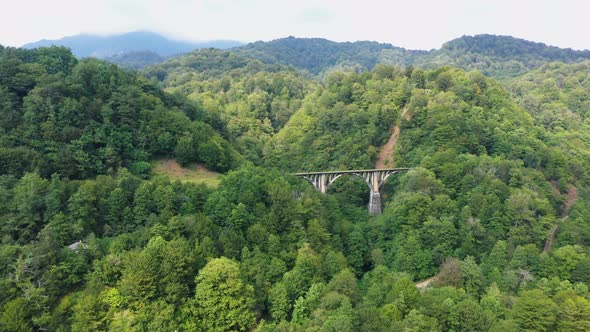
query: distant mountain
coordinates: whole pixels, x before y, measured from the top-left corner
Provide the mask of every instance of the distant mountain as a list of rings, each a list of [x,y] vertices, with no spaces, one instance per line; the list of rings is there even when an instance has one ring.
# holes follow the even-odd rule
[[[231,51],[250,56],[267,63],[285,64],[317,74],[332,69],[370,70],[378,63],[403,66],[411,65],[428,68],[436,68],[447,64],[468,70],[477,70],[487,75],[501,79],[518,76],[529,70],[537,68],[547,63],[557,61],[567,63],[573,63],[590,59],[590,51],[580,51],[565,49],[507,36],[483,35],[475,36],[465,36],[447,42],[439,49],[429,51],[409,50],[388,44],[373,42],[345,42],[341,43],[319,38],[301,38],[289,37],[266,42],[257,42],[233,49]]]
[[[125,67],[138,69],[164,61],[174,55],[184,54],[197,49],[209,48],[228,49],[232,53],[268,64],[288,65],[318,75],[334,70],[343,70],[360,72],[370,70],[379,63],[404,67],[410,65],[430,69],[448,65],[468,70],[477,70],[489,76],[504,80],[518,76],[551,62],[576,63],[590,59],[590,50],[581,51],[561,48],[508,36],[487,35],[463,36],[445,43],[441,48],[428,51],[420,50],[408,50],[391,44],[368,41],[346,42],[336,42],[321,38],[304,38],[288,37],[266,42],[260,41],[244,45],[236,41],[221,40],[206,42],[188,42],[171,40],[152,32],[137,31],[113,36],[79,35],[55,40],[44,40],[24,45],[24,48],[58,45],[69,47],[77,57],[98,57]]]
[[[117,35],[103,36],[84,34],[62,38],[57,40],[43,40],[23,45],[23,48],[29,49],[46,46],[56,45],[70,48],[76,57],[90,57],[105,58],[120,55],[127,52],[148,51],[164,57],[188,52],[195,49],[204,48],[218,48],[225,49],[243,45],[239,41],[219,40],[204,42],[189,42],[172,40],[155,33],[143,31],[137,31]]]
[[[160,55],[152,51],[129,51],[115,54],[111,56],[105,57],[104,60],[118,65],[122,67],[135,69],[139,69],[165,61],[167,57],[160,56]]]

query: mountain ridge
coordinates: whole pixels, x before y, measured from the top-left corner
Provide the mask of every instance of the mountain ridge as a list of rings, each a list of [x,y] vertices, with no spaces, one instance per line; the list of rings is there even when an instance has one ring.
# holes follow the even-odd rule
[[[246,44],[234,41],[217,40],[206,42],[189,42],[172,40],[153,32],[135,31],[123,34],[108,36],[100,36],[88,34],[67,37],[57,40],[44,40],[23,45],[24,48],[58,45],[68,46],[77,57],[97,57],[128,68],[138,69],[151,65],[164,62],[171,57],[185,54],[196,49],[211,48],[222,49],[269,64],[287,65],[307,71],[314,75],[321,75],[334,70],[354,71],[358,72],[372,70],[378,63],[406,67],[410,65],[431,69],[447,65],[458,67],[467,70],[477,70],[488,76],[503,80],[512,78],[550,62],[574,63],[590,59],[590,50],[576,50],[569,48],[562,48],[511,36],[486,34],[466,35],[450,40],[437,49],[425,50],[412,50],[390,44],[373,41],[336,42],[325,38],[302,38],[290,36],[269,41],[257,41]]]
[[[125,33],[104,36],[89,34],[82,34],[69,36],[54,40],[43,39],[38,41],[25,44],[21,47],[29,49],[54,45],[69,47],[77,57],[87,57],[91,56],[101,58],[108,57],[122,52],[137,51],[151,51],[161,56],[169,56],[187,52],[196,49],[214,47],[224,49],[242,45],[240,41],[224,40],[217,40],[198,42],[183,41],[171,39],[156,33],[148,31],[134,31]]]
[[[574,50],[570,48],[561,48],[510,36],[485,34],[470,36],[465,35],[445,43],[438,49],[426,50],[412,50],[386,43],[367,41],[345,42],[336,42],[321,38],[296,38],[291,36],[266,42],[258,41],[230,50],[241,54],[251,56],[263,62],[291,65],[308,71],[316,75],[334,69],[370,70],[379,63],[402,66],[413,65],[430,69],[446,65],[454,66],[467,70],[478,70],[489,76],[501,79],[518,76],[529,70],[537,68],[546,63],[557,61],[567,63],[579,62],[590,58],[590,50]]]

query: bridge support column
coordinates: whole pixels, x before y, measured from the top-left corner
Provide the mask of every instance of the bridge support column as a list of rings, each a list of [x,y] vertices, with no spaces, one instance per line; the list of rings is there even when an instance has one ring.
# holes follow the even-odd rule
[[[318,182],[319,190],[320,192],[325,194],[326,192],[327,194],[328,185],[327,176],[326,174],[322,174],[320,175],[319,176]]]
[[[368,205],[369,214],[372,215],[379,215],[382,213],[381,206],[381,199],[379,190],[375,191],[371,190],[370,194],[369,207]]]
[[[380,178],[381,175],[380,172],[372,172],[367,174],[369,179],[368,183],[370,188],[369,213],[369,214],[373,215],[377,215],[381,214],[381,202],[380,191],[379,191],[382,181]]]

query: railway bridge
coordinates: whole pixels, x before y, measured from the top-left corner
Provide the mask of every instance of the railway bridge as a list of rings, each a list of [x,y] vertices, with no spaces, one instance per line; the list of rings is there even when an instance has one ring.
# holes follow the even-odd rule
[[[294,175],[305,179],[311,183],[315,189],[322,193],[326,193],[329,187],[340,177],[344,175],[351,175],[361,177],[370,188],[370,197],[368,209],[370,214],[375,215],[381,214],[382,210],[381,205],[381,201],[380,188],[389,176],[396,173],[410,170],[410,168],[390,168],[386,169],[351,170],[337,171],[314,172],[296,173]]]

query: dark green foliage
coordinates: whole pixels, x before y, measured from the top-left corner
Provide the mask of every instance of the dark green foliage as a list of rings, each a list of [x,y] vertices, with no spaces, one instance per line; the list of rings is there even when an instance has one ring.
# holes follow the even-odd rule
[[[145,78],[125,72],[113,65],[91,59],[78,62],[66,48],[51,47],[33,50],[5,49],[0,54],[0,111],[2,115],[0,141],[0,173],[19,176],[28,171],[36,171],[45,176],[57,172],[69,178],[82,178],[115,172],[119,167],[127,167],[139,175],[144,175],[149,171],[144,164],[153,155],[174,155],[177,140],[187,132],[194,132],[199,141],[192,143],[206,151],[201,160],[197,154],[189,155],[190,161],[201,161],[213,169],[226,170],[234,165],[236,155],[231,146],[220,137],[210,125],[204,123],[209,117],[206,112],[185,100],[167,95]],[[216,159],[211,157],[212,153],[222,156]]]
[[[345,64],[359,65],[361,70],[371,70],[380,59],[380,56],[385,50],[390,57],[394,55],[401,57],[424,53],[419,51],[407,51],[401,48],[386,44],[371,42],[340,43],[318,38],[301,38],[290,37],[267,42],[257,42],[238,48],[235,52],[239,54],[249,55],[267,63],[281,63],[308,70],[312,73],[317,74],[331,67]]]
[[[525,73],[530,70],[550,62],[559,61],[566,63],[584,61],[590,57],[590,51],[578,51],[570,49],[564,49],[508,36],[487,35],[465,36],[445,43],[441,48],[421,57],[416,58],[414,65],[432,68],[444,65],[450,65],[467,70],[476,70],[486,75],[502,79],[514,77]]]
[[[256,42],[234,49],[233,52],[242,55],[248,55],[266,63],[283,64],[306,70],[314,74],[324,73],[330,71],[364,71],[371,70],[379,63],[390,65],[405,66],[411,65],[431,69],[446,65],[449,65],[467,70],[477,70],[488,76],[504,79],[514,77],[547,63],[557,61],[568,63],[590,59],[590,52],[559,48],[508,36],[487,35],[464,36],[447,42],[439,49],[427,51],[408,50],[391,45],[372,42],[348,42],[340,43],[318,38],[301,38],[289,37],[266,42]]]
[[[76,61],[65,49],[55,48],[30,51],[0,48],[0,257],[0,330],[227,331],[438,331],[587,330],[589,323],[589,200],[584,121],[547,122],[525,101],[529,82],[512,95],[498,83],[480,74],[447,67],[431,70],[377,66],[370,73],[330,73],[320,83],[283,66],[268,65],[231,52],[203,50],[145,70],[147,74],[165,80],[159,83],[94,60]],[[372,168],[394,125],[402,128],[394,153],[395,165],[414,169],[391,177],[381,188],[384,210],[380,217],[366,215],[368,187],[360,178],[341,178],[323,195],[289,171]],[[585,67],[550,65],[533,74],[531,91],[545,102],[571,107],[576,119],[584,119],[584,82]],[[160,155],[174,157],[181,163],[203,162],[209,167],[227,172],[216,189],[150,176],[150,160]],[[545,76],[573,75],[572,67],[584,71],[571,82],[563,78],[539,88]],[[484,38],[470,44],[453,46],[491,55]],[[533,47],[530,51],[542,57],[572,58]],[[558,223],[555,240],[544,253],[543,248],[551,230]],[[495,45],[498,57],[513,56]],[[556,120],[561,106],[549,109]]]

